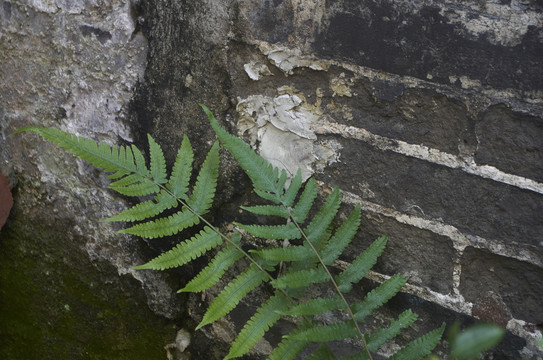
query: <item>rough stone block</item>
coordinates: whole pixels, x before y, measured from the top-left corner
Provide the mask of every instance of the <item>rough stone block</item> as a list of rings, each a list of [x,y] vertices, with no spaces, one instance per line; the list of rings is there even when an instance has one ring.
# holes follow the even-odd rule
[[[479,116],[476,126],[476,131],[478,143],[475,159],[477,163],[492,165],[503,171],[533,179],[539,182],[543,181],[543,119],[514,112],[504,105],[497,105],[490,108]]]
[[[506,314],[509,309],[515,318],[538,324],[543,323],[543,282],[543,269],[517,260],[496,255],[484,250],[468,247],[464,252],[461,262],[462,268],[460,287],[460,291],[467,301],[473,302],[479,308],[478,313],[483,313],[485,303],[494,308],[499,308],[500,301],[488,301],[487,292],[493,292],[502,299],[507,308],[500,310]]]
[[[452,154],[459,154],[459,147],[475,144],[475,139],[471,130],[473,123],[465,105],[458,101],[426,89],[404,89],[401,83],[370,82],[364,79],[356,80],[351,89],[355,96],[351,98],[334,98],[335,103],[348,106],[352,114],[352,121],[341,117],[334,117],[334,121],[357,127],[363,128],[375,134],[416,144],[422,144]]]
[[[429,231],[403,224],[393,219],[367,212],[363,218],[360,232],[346,253],[351,254],[353,258],[364,251],[378,236],[387,235],[389,239],[386,247],[373,270],[388,275],[400,273],[407,277],[409,283],[427,287],[435,291],[445,294],[451,293],[453,285],[453,261],[455,252],[450,239],[435,234]]]
[[[510,5],[503,3],[497,9],[511,14],[506,20],[492,15],[492,9],[486,9],[486,5],[445,6],[439,0],[421,3],[406,1],[367,1],[362,4],[356,0],[344,0],[339,7],[336,3],[327,3],[321,30],[313,45],[313,49],[318,55],[330,58],[339,59],[397,74],[426,78],[441,83],[469,86],[470,81],[500,89],[513,88],[525,90],[537,90],[542,88],[542,69],[539,62],[543,54],[541,27],[537,27],[541,5],[524,5],[518,12]]]
[[[340,161],[331,165],[326,174],[318,174],[320,178],[332,185],[336,185],[345,190],[363,193],[368,200],[402,212],[410,213],[415,212],[426,218],[437,219],[454,226],[462,232],[508,244],[513,238],[518,250],[528,249],[535,254],[543,254],[541,246],[541,233],[543,233],[543,195],[465,173],[459,170],[441,166],[388,151],[379,151],[363,142],[335,137],[342,145]]]

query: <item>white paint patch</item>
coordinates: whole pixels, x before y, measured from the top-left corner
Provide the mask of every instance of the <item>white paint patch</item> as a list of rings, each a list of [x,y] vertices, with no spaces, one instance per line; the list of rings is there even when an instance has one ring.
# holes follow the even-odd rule
[[[284,94],[274,98],[261,95],[252,95],[245,99],[238,99],[238,104],[236,108],[239,114],[238,128],[241,135],[247,133],[252,146],[257,147],[261,155],[273,165],[281,169],[287,170],[288,174],[293,176],[300,167],[304,180],[310,177],[314,171],[312,165],[316,159],[314,152],[314,141],[316,137],[311,125],[316,122],[317,116],[303,107],[301,99],[295,95]]]
[[[261,79],[264,76],[274,75],[273,74],[266,65],[260,62],[259,62],[252,61],[244,65],[244,69],[250,79],[257,81]]]

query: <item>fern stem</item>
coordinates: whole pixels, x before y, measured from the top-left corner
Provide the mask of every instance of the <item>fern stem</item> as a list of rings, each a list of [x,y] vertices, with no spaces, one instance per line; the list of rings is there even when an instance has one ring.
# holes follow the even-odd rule
[[[201,215],[190,207],[186,202],[174,194],[162,184],[156,184],[161,188],[178,201],[181,205],[185,207],[196,216],[206,225],[213,231],[216,233],[230,245],[243,254],[244,257],[246,258],[268,277],[270,281],[277,280],[266,270],[248,253],[244,250],[227,236],[214,226],[206,219]],[[285,290],[281,289],[275,289],[282,294],[294,305],[298,304]],[[309,319],[304,316],[306,320],[310,321]]]
[[[364,335],[355,319],[354,314],[349,304],[343,294],[339,289],[339,287],[333,276],[324,262],[318,251],[314,246],[298,223],[294,218],[292,214],[291,208],[283,204],[288,211],[290,219],[296,226],[302,235],[302,236],[309,245],[315,254],[322,267],[323,267],[336,291],[345,305],[348,313],[352,321],[353,322],[361,340],[369,360],[372,360],[372,357],[367,345]]]

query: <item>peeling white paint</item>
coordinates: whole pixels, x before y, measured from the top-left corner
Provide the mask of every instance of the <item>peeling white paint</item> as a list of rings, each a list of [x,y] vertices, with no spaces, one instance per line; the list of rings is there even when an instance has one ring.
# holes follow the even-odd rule
[[[273,74],[266,65],[260,62],[252,61],[244,65],[244,69],[250,79],[257,81],[261,79],[264,76],[274,75]]]
[[[371,80],[376,80],[402,84],[406,88],[413,88],[430,89],[444,95],[452,95],[456,97],[464,96],[463,100],[469,103],[472,99],[470,93],[460,94],[455,91],[448,85],[436,83],[410,76],[403,76],[387,73],[370,68],[346,62],[316,58],[302,53],[299,49],[293,49],[259,40],[253,40],[248,42],[258,47],[263,54],[287,75],[292,74],[293,69],[302,67],[326,71],[332,66],[336,66],[352,72],[358,76],[365,77]],[[480,82],[472,81],[467,77],[463,77],[462,86],[467,90],[475,89],[478,93],[478,102],[490,104],[501,102],[510,104],[512,110],[537,116],[543,111],[543,90],[526,91],[515,89],[497,89],[480,86]],[[450,83],[454,84],[459,77],[452,74],[449,78]],[[529,103],[533,109],[527,110],[523,103]]]
[[[283,94],[274,98],[262,95],[253,95],[243,99],[238,99],[237,111],[239,115],[238,124],[238,129],[241,135],[248,134],[252,146],[258,147],[260,154],[273,165],[286,170],[292,177],[296,172],[300,167],[304,179],[309,178],[314,171],[312,165],[316,159],[314,152],[314,141],[316,137],[311,125],[316,122],[317,116],[301,106],[303,101],[296,95]]]

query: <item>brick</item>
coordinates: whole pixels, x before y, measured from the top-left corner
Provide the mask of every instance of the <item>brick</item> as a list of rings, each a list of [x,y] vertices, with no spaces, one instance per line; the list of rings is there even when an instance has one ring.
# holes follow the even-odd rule
[[[486,293],[491,292],[495,293],[494,297],[502,300],[515,318],[538,324],[543,323],[543,281],[543,269],[533,265],[513,259],[493,254],[485,250],[469,247],[465,249],[461,260],[462,268],[460,287],[460,291],[467,301],[474,302],[480,309],[478,313],[483,312],[485,303],[490,307],[495,307],[486,298]],[[500,301],[492,301],[499,305]],[[507,312],[507,308],[502,310]]]
[[[380,236],[385,235],[389,238],[384,252],[372,270],[388,275],[399,273],[403,274],[408,279],[409,283],[427,287],[435,291],[447,294],[452,292],[453,282],[453,261],[455,253],[451,240],[445,237],[437,235],[429,231],[403,224],[391,218],[368,213],[363,218],[360,232],[346,253],[353,255],[350,260],[362,252],[374,241]]]
[[[430,74],[433,82],[450,84],[450,75],[462,76],[499,89],[513,88],[525,90],[537,90],[542,88],[543,69],[540,65],[540,60],[543,56],[541,27],[530,26],[515,44],[502,44],[489,38],[490,28],[480,34],[473,34],[466,30],[468,24],[447,15],[457,10],[453,8],[443,9],[443,3],[438,1],[430,1],[420,5],[407,4],[407,1],[369,1],[345,0],[338,7],[335,3],[327,2],[322,28],[313,45],[313,51],[320,56],[338,59],[396,74],[425,78]],[[465,7],[471,18],[489,18],[484,10]],[[512,36],[521,36],[513,30],[503,29],[510,32]],[[457,80],[455,85],[462,86],[461,80]]]
[[[478,164],[486,164],[494,166],[504,171],[543,182],[543,119],[514,112],[503,104],[490,107],[480,115],[476,125],[476,132],[478,143],[475,159]]]
[[[408,142],[414,144],[422,144],[448,153],[459,154],[459,146],[473,145],[475,141],[473,133],[473,122],[464,104],[459,101],[426,89],[405,89],[400,91],[401,83],[394,83],[371,82],[365,79],[357,80],[351,90],[357,95],[352,98],[335,98],[336,103],[348,106],[353,116],[353,120],[347,120],[342,117],[334,117],[334,121],[357,127],[363,128],[375,134]]]
[[[388,151],[380,151],[361,141],[333,137],[342,144],[340,161],[329,166],[326,174],[317,174],[318,178],[331,185],[336,185],[351,192],[363,187],[370,190],[365,192],[368,200],[399,211],[408,213],[416,209],[421,216],[431,219],[437,219],[454,226],[462,232],[498,241],[508,245],[514,239],[518,250],[529,249],[535,254],[543,254],[541,243],[541,233],[543,233],[543,195],[516,187],[468,174],[460,170],[434,164]]]

